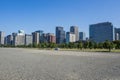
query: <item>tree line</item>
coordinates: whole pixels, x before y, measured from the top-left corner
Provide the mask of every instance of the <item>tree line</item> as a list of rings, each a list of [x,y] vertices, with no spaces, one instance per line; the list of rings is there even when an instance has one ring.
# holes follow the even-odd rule
[[[99,43],[98,43],[91,41],[80,41],[73,43],[72,42],[68,43],[59,44],[53,43],[43,43],[35,44],[37,43],[30,44],[26,46],[27,45],[20,45],[16,46],[10,45],[0,45],[0,47],[13,47],[28,48],[59,48],[74,49],[82,49],[80,50],[85,49],[109,49],[107,50],[111,51],[111,49],[120,49],[120,41],[112,41],[112,42],[107,40],[106,41]]]

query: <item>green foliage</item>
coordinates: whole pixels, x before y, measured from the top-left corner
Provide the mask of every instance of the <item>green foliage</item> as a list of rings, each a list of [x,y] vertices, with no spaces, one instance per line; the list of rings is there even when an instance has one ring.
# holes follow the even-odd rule
[[[65,48],[74,49],[72,48],[81,49],[82,51],[83,47],[85,49],[89,49],[87,48],[92,49],[109,49],[107,50],[111,51],[111,49],[120,49],[120,41],[115,41],[111,42],[107,40],[106,41],[102,43],[98,43],[90,41],[85,41],[83,42],[81,41],[73,43],[74,42],[60,44],[52,43],[38,43],[40,44],[35,43],[27,45],[18,45],[16,46],[8,44],[9,45],[0,45],[0,47],[14,47],[27,48],[27,47],[30,48],[57,48],[55,47],[61,48]]]
[[[99,49],[103,49],[104,47],[103,48],[103,43],[98,43],[98,47]]]
[[[74,43],[70,42],[68,46],[70,47],[68,48],[74,48]]]
[[[98,45],[95,41],[94,43],[94,49],[97,49],[98,47]]]
[[[32,47],[32,44],[30,44],[28,45],[26,46],[30,48]]]
[[[33,43],[33,48],[37,48],[38,47],[37,43]]]
[[[77,48],[82,49],[83,47],[83,43],[82,42],[78,42]]]
[[[103,46],[105,49],[109,49],[109,53],[110,52],[112,51],[110,50],[114,48],[114,46],[113,42],[111,42],[107,40],[106,40],[103,45]]]
[[[89,41],[88,41],[84,42],[83,48],[84,47],[85,49],[89,48]]]
[[[47,46],[47,43],[39,43],[41,44],[41,48],[47,48],[48,44]]]
[[[91,41],[90,40],[88,45],[90,46],[87,46],[91,49],[95,48],[94,47],[94,43]]]
[[[67,48],[69,48],[69,44],[66,43],[65,46]]]
[[[113,41],[115,48],[116,49],[120,49],[120,39],[119,41],[117,40],[118,41]]]
[[[48,46],[50,48],[55,48],[56,46],[56,44],[54,43],[49,43]]]

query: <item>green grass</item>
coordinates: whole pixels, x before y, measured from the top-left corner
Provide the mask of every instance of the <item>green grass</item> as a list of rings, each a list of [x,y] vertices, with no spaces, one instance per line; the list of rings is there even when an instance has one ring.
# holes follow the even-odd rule
[[[107,49],[81,49],[83,50],[74,48],[71,49],[69,48],[60,48],[59,52],[60,51],[71,51],[84,52],[109,52],[109,50]],[[45,50],[54,50],[54,48],[31,48],[30,49]],[[111,52],[120,53],[120,49],[112,49]],[[28,49],[29,49],[29,48],[28,48]]]
[[[107,49],[81,49],[83,50],[79,49],[59,49],[62,51],[74,51],[87,52],[109,52],[109,50]],[[115,52],[120,53],[120,49],[115,49],[111,50],[111,52]]]
[[[117,50],[112,50],[112,52],[115,52],[120,53],[120,49],[115,49]]]

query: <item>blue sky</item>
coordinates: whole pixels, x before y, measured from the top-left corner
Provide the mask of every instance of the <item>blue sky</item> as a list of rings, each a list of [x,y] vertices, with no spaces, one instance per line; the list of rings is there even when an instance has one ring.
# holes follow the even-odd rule
[[[45,33],[50,32],[54,33],[55,31],[55,27],[58,26],[63,26],[65,30],[65,31],[69,31],[70,26],[75,25],[75,26],[79,26],[79,31],[87,32],[86,33],[88,37],[89,31],[89,25],[91,24],[108,21],[112,22],[115,27],[120,27],[120,0],[0,0],[0,30],[6,32],[6,34],[11,34],[12,32],[16,32],[20,29],[24,30],[26,33],[30,33],[35,31],[38,30],[44,30]]]

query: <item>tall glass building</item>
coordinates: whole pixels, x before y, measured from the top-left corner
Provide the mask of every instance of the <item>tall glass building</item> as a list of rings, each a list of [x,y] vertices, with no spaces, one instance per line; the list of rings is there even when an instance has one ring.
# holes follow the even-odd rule
[[[40,38],[40,34],[37,32],[33,32],[32,35],[32,43],[35,44],[33,43],[37,44],[41,43],[40,42],[39,38],[40,40],[39,36]]]
[[[86,40],[86,36],[85,32],[79,32],[79,40],[84,41],[82,40]]]
[[[79,41],[79,28],[76,26],[71,26],[70,28],[70,32],[74,34],[75,34],[75,39],[76,37],[75,41]]]
[[[7,35],[9,36],[6,36],[5,44],[9,45],[13,45],[13,36],[11,35]]]
[[[57,28],[56,26],[56,43],[59,44],[65,43],[65,30],[64,32],[63,27],[58,26]]]
[[[42,36],[44,32],[43,30],[37,30],[39,31],[34,31],[38,33],[39,33],[39,41],[40,43],[43,42],[43,36]]]
[[[120,40],[120,28],[116,28],[114,29],[115,31],[115,40]]]
[[[90,40],[97,42],[104,42],[106,40],[113,41],[114,40],[113,35],[113,27],[112,23],[108,22],[102,22],[104,23],[93,24],[89,26],[89,36]]]

